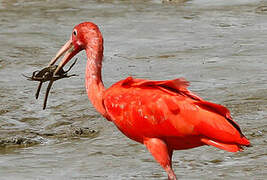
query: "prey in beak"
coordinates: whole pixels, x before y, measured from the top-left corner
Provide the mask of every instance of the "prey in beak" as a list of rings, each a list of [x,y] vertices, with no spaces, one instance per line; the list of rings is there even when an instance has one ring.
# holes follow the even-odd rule
[[[70,71],[77,61],[77,59],[75,59],[75,60],[68,70],[64,71],[63,67],[76,53],[77,55],[77,51],[74,50],[74,45],[73,47],[72,43],[70,39],[58,52],[56,56],[51,60],[48,66],[39,71],[34,71],[32,75],[33,76],[28,76],[22,75],[25,76],[28,80],[33,81],[39,81],[39,83],[36,94],[35,95],[36,99],[38,99],[42,84],[45,82],[49,81],[49,83],[47,87],[44,101],[43,106],[43,111],[46,107],[47,101],[50,90],[54,81],[65,78],[70,78],[68,77],[76,76],[76,74],[74,74],[68,75],[69,70]],[[60,65],[55,65],[55,62],[64,54],[65,52],[65,54],[62,60],[59,64]]]
[[[60,70],[61,69],[70,61],[68,60],[71,60],[80,50],[79,48],[75,48],[72,42],[72,39],[68,40],[70,41],[67,41],[65,45],[61,48],[53,59],[52,59],[48,65],[49,66],[50,66],[54,65],[57,60],[65,53],[65,54],[61,61],[57,67],[54,73],[55,77]]]

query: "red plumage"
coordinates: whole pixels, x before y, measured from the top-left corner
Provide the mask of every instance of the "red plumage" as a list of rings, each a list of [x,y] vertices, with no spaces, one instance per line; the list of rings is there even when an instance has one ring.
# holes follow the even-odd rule
[[[223,106],[205,101],[185,88],[190,84],[184,79],[178,79],[163,81],[153,81],[149,80],[135,79],[129,77],[115,84],[105,91],[103,100],[106,109],[112,120],[123,133],[130,138],[142,143],[146,137],[156,137],[172,142],[173,149],[177,150],[200,146],[205,144],[214,146],[225,150],[234,152],[240,150],[240,145],[249,145],[249,141],[244,136],[241,132],[239,126],[231,118],[229,110]],[[186,147],[182,141],[189,142]],[[175,140],[177,137],[177,143]]]
[[[82,50],[85,50],[87,55],[86,78],[86,89],[90,100],[98,112],[102,114],[106,119],[113,122],[118,128],[123,133],[128,137],[145,145],[154,157],[166,171],[169,179],[175,180],[176,177],[172,169],[172,158],[173,150],[187,149],[205,145],[210,145],[227,151],[234,152],[242,150],[241,145],[249,146],[250,142],[242,133],[239,126],[232,119],[229,111],[226,107],[206,101],[188,90],[189,82],[182,78],[178,79],[162,81],[157,81],[129,78],[120,81],[106,90],[102,81],[101,72],[103,53],[103,39],[101,33],[95,24],[88,22],[84,22],[74,27],[73,33],[70,40],[60,49],[55,58],[51,60],[50,65],[54,64],[59,57],[66,53],[58,67],[55,74],[73,57]]]

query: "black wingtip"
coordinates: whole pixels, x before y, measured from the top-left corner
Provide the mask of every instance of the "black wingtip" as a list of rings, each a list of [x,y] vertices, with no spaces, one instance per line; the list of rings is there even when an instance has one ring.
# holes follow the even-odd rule
[[[253,147],[253,145],[251,144],[247,145],[244,146],[246,147]]]

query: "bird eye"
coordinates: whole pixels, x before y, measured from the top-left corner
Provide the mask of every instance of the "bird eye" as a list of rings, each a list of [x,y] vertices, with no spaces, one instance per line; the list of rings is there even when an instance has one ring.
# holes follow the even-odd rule
[[[74,36],[77,36],[77,31],[76,28],[73,32]]]

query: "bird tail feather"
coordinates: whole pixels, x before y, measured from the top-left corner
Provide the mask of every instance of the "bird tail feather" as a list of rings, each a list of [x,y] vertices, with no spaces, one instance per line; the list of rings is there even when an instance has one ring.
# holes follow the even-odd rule
[[[201,141],[206,144],[209,145],[213,146],[217,148],[231,152],[236,152],[241,151],[244,149],[240,146],[242,145],[234,144],[228,144],[220,142],[215,141],[210,139],[205,138],[201,138]]]

